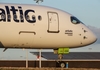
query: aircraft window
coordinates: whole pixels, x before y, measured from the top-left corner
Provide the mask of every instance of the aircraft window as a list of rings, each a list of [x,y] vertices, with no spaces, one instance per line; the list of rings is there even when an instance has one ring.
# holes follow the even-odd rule
[[[17,15],[15,13],[14,15],[14,19],[16,20],[17,19]]]
[[[4,19],[5,19],[5,15],[3,14],[1,14],[1,18]]]
[[[82,22],[76,18],[77,17],[71,16],[71,22],[75,24],[80,24]]]
[[[38,20],[42,20],[42,18],[39,14],[38,19]]]
[[[32,17],[32,18],[35,23],[36,19],[35,15],[32,16]]]
[[[26,20],[29,20],[29,18],[30,20],[29,15],[24,16],[26,17]]]
[[[23,15],[21,13],[20,18],[22,21],[23,19]]]
[[[35,19],[35,16],[33,14],[32,19],[36,20]]]
[[[8,15],[8,19],[12,18],[11,17],[9,13]]]

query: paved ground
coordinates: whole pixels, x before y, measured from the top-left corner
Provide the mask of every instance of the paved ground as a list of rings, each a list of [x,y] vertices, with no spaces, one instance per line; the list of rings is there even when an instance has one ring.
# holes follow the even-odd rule
[[[74,59],[75,60],[79,60],[80,59],[85,60],[89,59],[90,61],[90,59],[97,60],[97,59],[100,60],[100,52],[70,52],[69,54],[63,55],[63,59],[70,59],[70,60]],[[53,60],[58,59],[58,55],[57,55],[52,52],[42,52],[42,57],[48,59],[49,60]],[[35,55],[39,55],[39,53],[37,52],[29,52]]]
[[[99,68],[100,70],[100,61],[91,61],[93,60],[89,61],[76,61],[78,60],[74,61],[70,61],[72,60],[68,61],[67,60],[63,62],[69,63],[68,64],[68,68],[94,68],[92,69]],[[22,67],[26,67],[26,61],[24,60],[19,60],[21,61],[17,60],[12,60],[14,61],[10,60],[6,60],[2,61],[1,59],[0,63],[0,67],[17,67],[21,68]],[[50,68],[54,67],[58,67],[59,66],[57,62],[53,60],[54,61],[49,60],[51,61],[44,60],[46,61],[42,61],[42,65],[41,63],[42,67],[46,68],[44,67],[50,67]],[[28,61],[28,67],[35,68],[39,67],[39,61]]]
[[[42,69],[38,68],[9,68],[5,67],[7,68],[0,68],[0,70],[100,70],[100,69],[96,69],[95,67],[95,69],[91,68],[40,68]]]

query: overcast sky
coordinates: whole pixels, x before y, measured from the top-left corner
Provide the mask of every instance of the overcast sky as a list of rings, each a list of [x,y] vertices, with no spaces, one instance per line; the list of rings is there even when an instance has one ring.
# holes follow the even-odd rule
[[[72,49],[69,51],[74,52],[81,52],[79,51],[84,52],[100,52],[100,0],[44,0],[44,2],[39,4],[42,5],[43,5],[57,8],[63,10],[72,14],[77,17],[83,22],[95,33],[98,38],[98,41],[95,43],[89,46],[84,47],[75,49]],[[0,49],[0,59],[25,59],[26,53],[26,51],[24,51],[21,49],[9,49],[5,52],[1,52],[4,50],[2,49]],[[28,4],[37,4],[32,0],[0,0],[1,3],[13,3]],[[31,51],[38,51],[36,50],[28,50],[29,56],[30,60],[31,59],[37,58],[36,57],[29,53]]]

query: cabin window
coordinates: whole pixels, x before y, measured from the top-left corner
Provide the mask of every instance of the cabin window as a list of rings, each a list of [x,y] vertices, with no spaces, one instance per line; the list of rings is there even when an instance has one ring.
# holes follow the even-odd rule
[[[42,20],[42,18],[39,14],[38,19],[38,20]]]
[[[25,16],[26,20],[29,20],[29,15],[27,15]]]
[[[11,17],[9,13],[8,15],[8,19],[11,19]]]
[[[6,15],[5,14],[1,14],[1,19],[5,19],[6,17]]]
[[[34,20],[36,20],[35,15],[33,15],[32,18]]]
[[[23,15],[21,13],[20,18],[22,20],[24,20]]]
[[[71,16],[71,22],[74,24],[80,24],[82,22],[76,18],[77,17]]]
[[[16,20],[17,19],[17,15],[15,13],[14,15],[14,20]]]

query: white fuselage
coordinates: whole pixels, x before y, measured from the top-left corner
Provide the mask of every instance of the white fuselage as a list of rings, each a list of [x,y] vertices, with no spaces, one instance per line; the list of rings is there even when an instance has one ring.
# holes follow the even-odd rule
[[[0,47],[3,48],[42,48],[50,48],[52,49],[64,47],[74,48],[75,47],[80,47],[91,44],[92,43],[96,41],[96,38],[94,34],[82,23],[81,22],[77,24],[75,21],[75,23],[71,23],[74,22],[74,17],[71,18],[72,15],[66,12],[53,8],[44,6],[34,5],[30,5],[12,4],[0,4]]]

